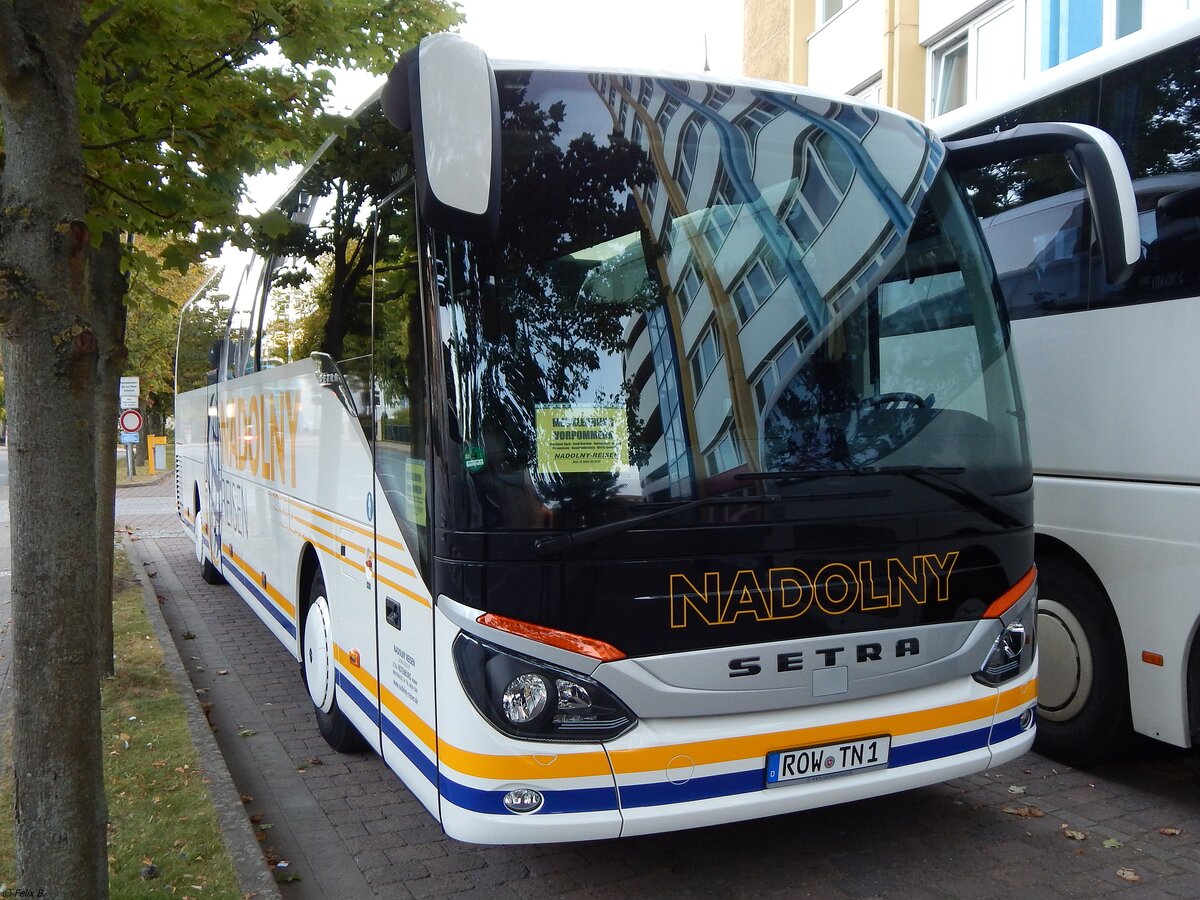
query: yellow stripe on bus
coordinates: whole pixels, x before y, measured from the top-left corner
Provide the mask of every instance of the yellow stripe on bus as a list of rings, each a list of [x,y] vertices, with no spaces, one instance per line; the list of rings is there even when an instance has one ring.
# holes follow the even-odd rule
[[[361,526],[349,519],[316,508],[280,493],[279,496],[312,515],[325,520],[341,528],[364,537],[374,537],[378,544],[383,544],[404,551],[404,545]],[[311,528],[318,533],[351,547],[360,552],[367,553],[367,548],[344,540],[344,538],[326,530],[314,523],[296,517],[295,523]],[[377,555],[376,559],[407,576],[415,578],[417,574],[413,569],[387,556]]]
[[[626,775],[664,771],[673,758],[685,753],[698,765],[717,764],[765,757],[768,752],[785,747],[827,743],[886,733],[894,737],[925,732],[985,719],[1035,700],[1037,689],[1036,679],[992,697],[987,697],[933,709],[797,730],[627,750],[589,751],[568,754],[496,755],[465,750],[437,738],[433,728],[361,668],[351,665],[345,651],[335,646],[335,656],[344,669],[373,696],[382,696],[383,706],[433,753],[436,742],[439,761],[458,773],[482,779],[559,778],[601,777],[611,774]]]
[[[223,552],[238,569],[265,592],[268,597],[295,622],[296,616],[295,606],[276,588],[268,580],[264,583],[264,574],[250,566],[246,560],[234,552],[231,545],[224,545]]]

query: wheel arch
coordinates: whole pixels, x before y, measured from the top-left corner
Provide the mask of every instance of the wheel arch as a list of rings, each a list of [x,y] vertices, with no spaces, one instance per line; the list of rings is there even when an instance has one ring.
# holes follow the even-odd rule
[[[1128,660],[1125,654],[1125,644],[1123,630],[1120,626],[1120,619],[1102,580],[1084,557],[1070,545],[1055,537],[1037,532],[1035,539],[1035,563],[1050,557],[1076,568],[1089,579],[1094,589],[1096,598],[1103,603],[1106,614],[1117,624],[1116,635],[1121,648],[1121,657],[1128,677]]]
[[[318,574],[323,575],[317,551],[311,543],[305,542],[301,550],[298,562],[296,599],[297,619],[295,655],[298,660],[304,648],[304,625],[309,602],[310,587]]]

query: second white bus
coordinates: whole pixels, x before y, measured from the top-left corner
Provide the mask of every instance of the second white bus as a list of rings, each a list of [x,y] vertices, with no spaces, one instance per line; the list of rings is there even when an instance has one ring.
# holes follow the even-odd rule
[[[1036,485],[1037,560],[1040,576],[1041,678],[1038,747],[1068,761],[1083,763],[1120,753],[1135,732],[1180,746],[1191,746],[1200,736],[1200,378],[1200,15],[1194,13],[1164,30],[1140,32],[1050,70],[1002,101],[965,107],[930,123],[946,139],[985,134],[1027,123],[1066,119],[1103,128],[1118,140],[1134,181],[1144,258],[1118,286],[1106,283],[1093,243],[1093,216],[1079,181],[1058,160],[1038,160],[986,170],[965,177],[1000,274],[1026,397]]]

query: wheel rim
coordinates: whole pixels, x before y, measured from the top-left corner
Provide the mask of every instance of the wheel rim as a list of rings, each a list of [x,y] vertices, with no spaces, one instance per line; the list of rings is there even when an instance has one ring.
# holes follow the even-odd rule
[[[303,661],[305,680],[310,697],[317,708],[326,713],[332,711],[334,695],[334,678],[331,622],[327,600],[324,596],[319,596],[311,604],[305,618]]]
[[[1065,605],[1051,599],[1040,598],[1038,610],[1039,672],[1039,716],[1050,721],[1067,721],[1079,714],[1090,696],[1094,678],[1094,664],[1089,642],[1081,622]]]
[[[203,524],[199,508],[194,518],[195,542],[195,549],[197,561],[202,566],[205,560],[204,545]]]

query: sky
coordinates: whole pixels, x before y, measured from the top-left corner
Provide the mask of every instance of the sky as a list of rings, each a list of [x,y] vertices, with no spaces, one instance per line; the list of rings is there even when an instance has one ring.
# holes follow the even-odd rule
[[[739,76],[742,72],[743,0],[456,0],[467,21],[458,30],[495,59],[536,60],[571,64],[637,68],[686,73],[704,70],[706,47],[708,64],[715,75]],[[359,107],[383,78],[353,72],[339,74],[331,110],[348,113]],[[277,172],[248,179],[248,207],[261,212],[270,207],[290,185],[295,173]]]
[[[706,35],[711,71],[725,75],[741,75],[743,0],[457,0],[467,20],[459,31],[495,58],[537,60],[695,72],[704,70]]]

